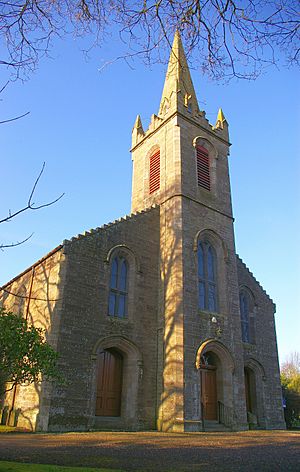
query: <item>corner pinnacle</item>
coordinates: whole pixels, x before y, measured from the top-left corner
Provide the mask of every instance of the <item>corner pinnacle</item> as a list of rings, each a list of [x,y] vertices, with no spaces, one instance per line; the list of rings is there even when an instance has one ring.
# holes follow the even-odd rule
[[[224,129],[224,128],[225,122],[227,126],[227,122],[222,110],[222,108],[219,108],[219,109],[215,126],[215,128],[219,128]]]
[[[145,134],[144,133],[144,132],[142,124],[140,115],[138,114],[135,121],[133,129],[135,129],[139,131],[139,133]]]

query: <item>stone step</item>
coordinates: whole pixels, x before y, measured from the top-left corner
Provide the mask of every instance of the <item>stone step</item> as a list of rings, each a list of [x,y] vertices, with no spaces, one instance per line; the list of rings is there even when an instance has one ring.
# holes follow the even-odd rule
[[[227,432],[231,431],[230,428],[229,428],[222,424],[217,421],[213,420],[206,420],[204,423],[204,430],[207,432]]]

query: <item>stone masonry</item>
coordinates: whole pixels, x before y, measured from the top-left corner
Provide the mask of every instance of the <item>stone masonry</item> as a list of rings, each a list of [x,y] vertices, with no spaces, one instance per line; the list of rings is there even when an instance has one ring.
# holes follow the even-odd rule
[[[22,274],[3,286],[0,293],[2,305],[46,330],[46,338],[59,353],[59,365],[66,381],[61,386],[44,381],[37,385],[17,387],[4,399],[11,410],[19,410],[18,424],[38,431],[58,431],[100,429],[126,430],[201,431],[213,428],[231,430],[284,428],[274,317],[275,305],[236,254],[228,163],[229,147],[228,123],[220,109],[215,126],[211,126],[199,107],[180,38],[176,32],[158,115],[152,115],[149,129],[144,131],[140,117],[136,119],[132,134],[133,183],[131,215],[66,241]],[[215,309],[202,306],[199,300],[199,241],[214,253],[214,281],[207,279],[207,290],[214,286]],[[208,191],[199,185],[198,148],[208,154],[210,187]],[[159,156],[159,189],[149,193],[149,181],[152,177],[149,162],[154,153]],[[122,289],[118,288],[123,272],[114,272],[116,262],[126,264],[126,283]],[[123,296],[127,308],[112,315],[111,296],[120,303]],[[111,406],[103,407],[104,397]]]

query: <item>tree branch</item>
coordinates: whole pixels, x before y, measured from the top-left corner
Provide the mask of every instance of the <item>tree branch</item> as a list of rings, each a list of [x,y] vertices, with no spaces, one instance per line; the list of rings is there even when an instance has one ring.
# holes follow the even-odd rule
[[[0,224],[6,222],[8,222],[20,214],[28,210],[38,210],[42,208],[50,206],[54,204],[60,200],[64,195],[66,193],[62,193],[60,196],[53,200],[44,204],[38,205],[39,206],[34,206],[34,202],[31,200],[33,199],[36,188],[43,173],[45,168],[45,161],[42,166],[41,170],[36,180],[35,181],[33,186],[26,206],[12,213],[11,213],[10,209],[8,216],[0,220]],[[26,240],[29,239],[28,237]]]

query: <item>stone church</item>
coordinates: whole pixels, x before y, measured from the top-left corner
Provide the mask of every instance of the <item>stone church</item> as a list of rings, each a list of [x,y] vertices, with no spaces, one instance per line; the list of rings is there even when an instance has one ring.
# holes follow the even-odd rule
[[[38,431],[58,431],[100,429],[115,430],[155,430],[172,432],[285,428],[282,406],[274,317],[275,305],[236,253],[228,166],[229,144],[228,124],[221,109],[214,126],[210,124],[199,107],[179,34],[176,33],[170,57],[158,115],[153,114],[148,130],[144,130],[138,115],[132,133],[133,182],[131,215],[69,239],[1,288],[1,303],[8,309],[21,314],[31,323],[46,330],[47,339],[59,354],[59,365],[66,381],[61,385],[44,381],[37,385],[19,386],[7,395],[5,402],[12,411],[18,411],[18,425]]]

